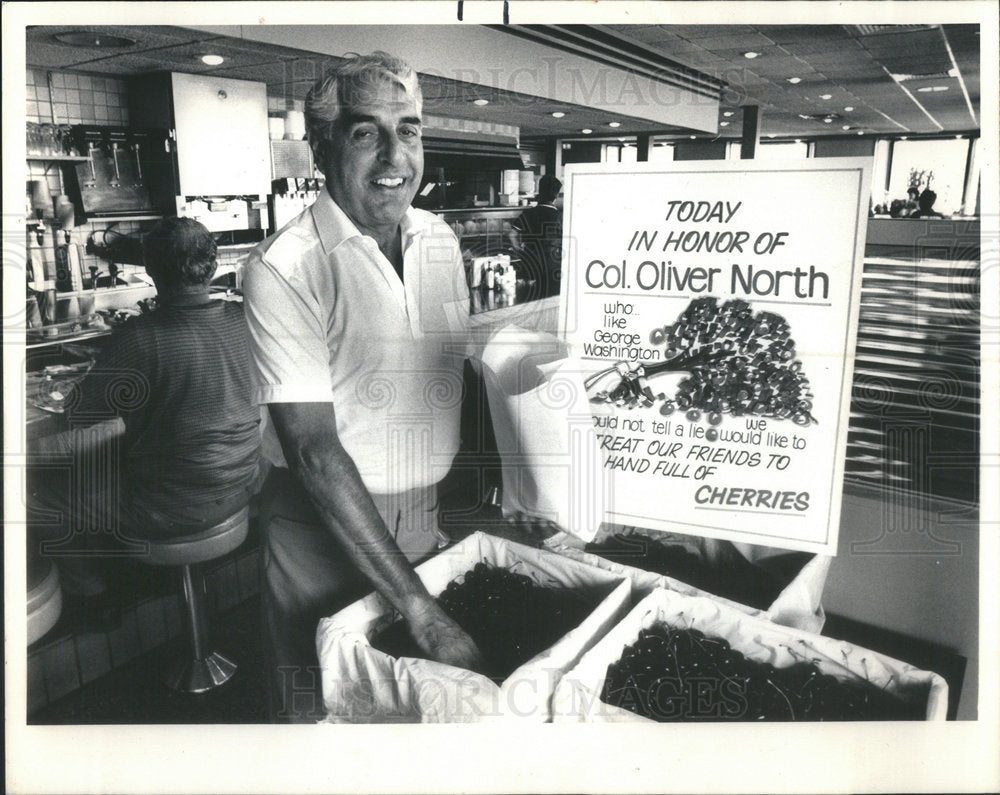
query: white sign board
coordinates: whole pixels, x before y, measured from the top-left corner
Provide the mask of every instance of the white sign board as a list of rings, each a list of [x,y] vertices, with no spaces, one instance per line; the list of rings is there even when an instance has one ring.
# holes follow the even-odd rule
[[[563,289],[560,331],[584,366],[596,428],[612,486],[606,522],[835,555],[836,551],[870,180],[869,160],[838,158],[811,161],[588,165],[567,165],[565,179]]]

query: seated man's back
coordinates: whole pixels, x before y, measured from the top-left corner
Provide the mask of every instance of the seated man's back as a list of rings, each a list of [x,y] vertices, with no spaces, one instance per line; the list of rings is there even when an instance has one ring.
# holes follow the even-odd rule
[[[204,226],[189,218],[166,218],[155,226],[143,241],[146,270],[156,283],[158,308],[117,328],[100,352],[94,366],[67,401],[71,430],[34,441],[33,460],[28,469],[29,556],[52,556],[58,566],[64,594],[86,628],[110,629],[120,618],[115,558],[144,550],[132,542],[187,535],[212,526],[244,509],[257,486],[259,443],[259,410],[251,399],[248,334],[241,303],[212,300],[209,286],[217,266],[215,241]]]
[[[183,518],[198,505],[214,517],[213,504],[254,487],[257,475],[259,410],[251,401],[247,332],[241,304],[227,301],[210,300],[197,303],[171,302],[158,307],[153,313],[129,320],[106,345],[95,366],[81,385],[81,394],[72,411],[73,421],[121,417],[127,430],[120,448],[123,480],[129,500],[139,512],[184,524]]]

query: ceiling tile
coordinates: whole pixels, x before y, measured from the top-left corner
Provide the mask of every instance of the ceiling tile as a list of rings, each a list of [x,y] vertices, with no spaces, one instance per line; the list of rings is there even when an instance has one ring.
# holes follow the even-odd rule
[[[668,27],[680,37],[690,40],[695,40],[715,37],[728,36],[748,35],[757,33],[758,29],[753,26],[735,25],[674,25]]]
[[[819,40],[827,40],[833,37],[842,37],[847,35],[841,25],[760,25],[756,29],[776,43],[781,44]]]
[[[935,129],[913,100],[890,79],[883,67],[895,73],[922,74],[947,71],[952,66],[941,34],[943,30],[977,109],[980,89],[978,25],[958,24],[939,28],[892,26],[874,35],[865,35],[853,25],[613,25],[600,28],[679,63],[725,81],[721,99],[729,106],[755,103],[766,109],[767,128],[790,133],[822,133],[830,126],[799,120],[798,113],[816,113],[830,107],[868,129],[894,133],[900,129],[874,109],[912,130]],[[283,47],[170,26],[36,26],[26,31],[27,63],[43,70],[70,69],[101,74],[120,75],[164,69],[265,81],[271,94],[300,100],[314,80],[339,59]],[[588,108],[576,106],[566,120],[551,119],[548,100],[525,101],[491,93],[492,104],[481,109],[469,104],[468,98],[491,89],[426,78],[424,82],[426,103],[438,115],[503,121],[521,126],[524,135],[567,134],[585,125],[597,129],[607,120]],[[951,92],[915,95],[943,126],[964,131],[971,126],[965,99],[955,80]],[[52,34],[61,31],[90,31],[133,38],[138,42],[123,53],[92,47],[72,47],[53,43]],[[222,67],[207,68],[193,59],[209,47],[227,58]],[[750,48],[762,54],[752,62],[742,56]],[[631,131],[647,129],[640,120],[630,120]],[[796,87],[784,82],[790,75],[804,78]],[[834,95],[826,104],[816,98],[824,92]],[[841,109],[849,104],[857,109],[847,115]]]
[[[774,42],[762,34],[756,33],[746,33],[744,34],[711,36],[694,40],[698,45],[708,50],[736,50],[741,52],[774,46]]]

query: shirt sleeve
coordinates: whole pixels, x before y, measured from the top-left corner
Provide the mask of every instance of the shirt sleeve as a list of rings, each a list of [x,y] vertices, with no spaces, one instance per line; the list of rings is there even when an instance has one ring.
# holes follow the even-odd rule
[[[246,266],[243,279],[244,309],[249,331],[255,402],[259,404],[294,402],[329,402],[332,398],[329,365],[329,353],[326,340],[324,314],[317,297],[300,282],[293,282],[286,273],[269,260],[270,250],[262,256],[254,255]]]

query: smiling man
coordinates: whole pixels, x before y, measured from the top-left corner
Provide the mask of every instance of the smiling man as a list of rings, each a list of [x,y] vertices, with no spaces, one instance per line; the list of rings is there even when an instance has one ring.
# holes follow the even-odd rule
[[[262,448],[273,467],[262,495],[261,516],[265,533],[264,594],[265,626],[280,699],[271,709],[277,719],[308,720],[319,717],[314,635],[319,618],[332,613],[373,585],[406,620],[416,641],[431,658],[470,669],[480,665],[479,652],[470,638],[435,604],[410,564],[433,550],[437,543],[436,484],[446,473],[458,448],[463,357],[467,348],[468,290],[458,244],[449,227],[431,214],[409,207],[422,178],[421,95],[416,74],[405,62],[383,53],[351,58],[310,90],[305,109],[310,144],[326,178],[326,192],[308,209],[256,249],[245,268],[244,291],[256,373],[256,401],[269,407]]]

